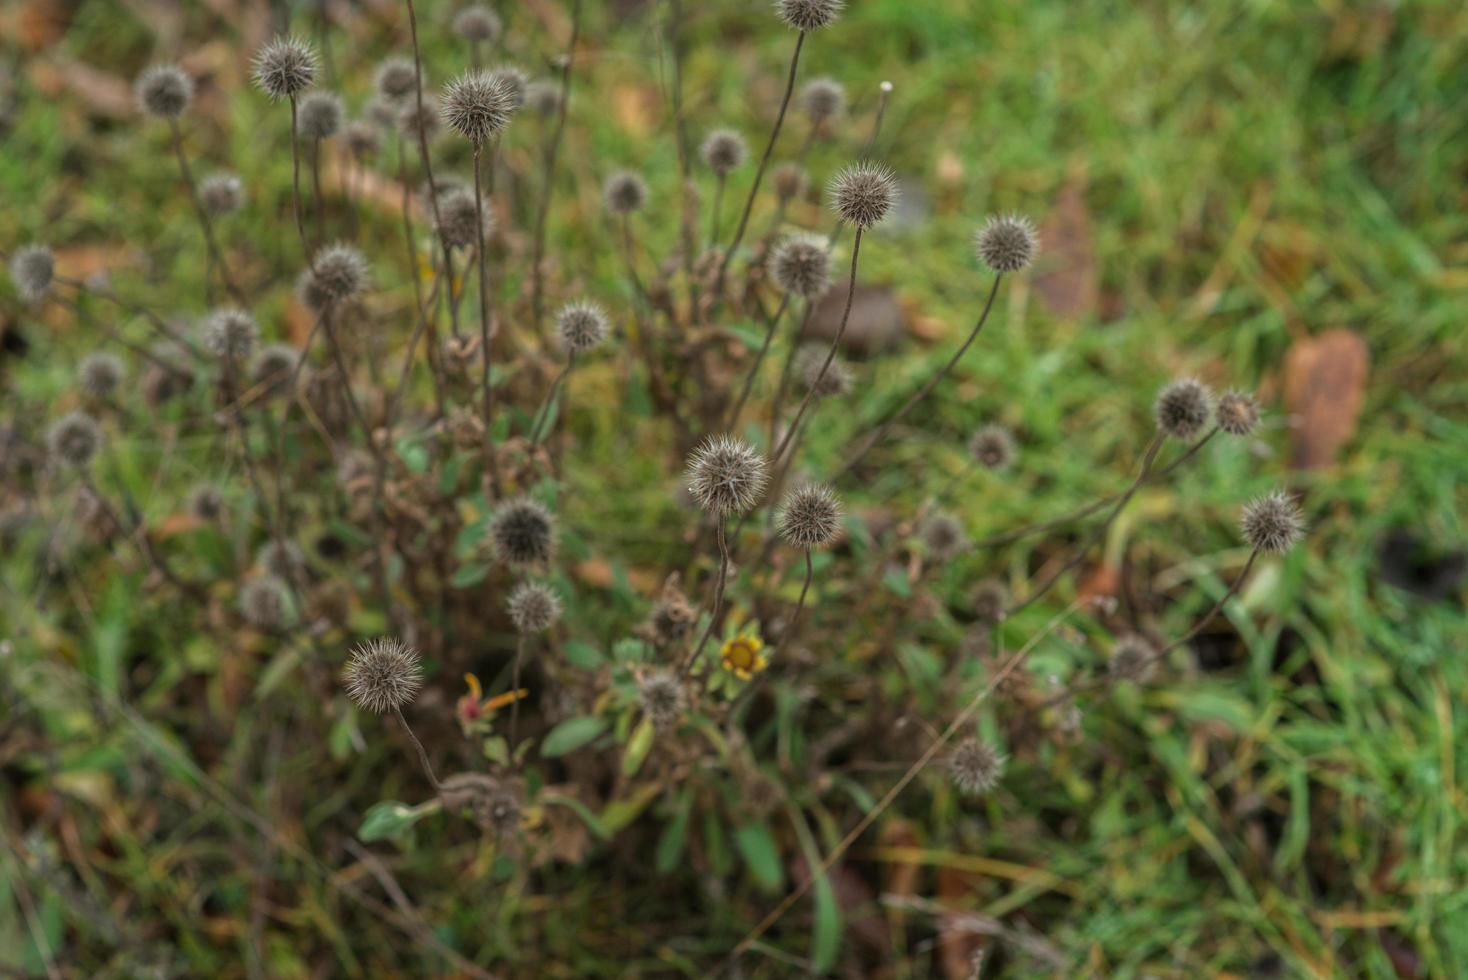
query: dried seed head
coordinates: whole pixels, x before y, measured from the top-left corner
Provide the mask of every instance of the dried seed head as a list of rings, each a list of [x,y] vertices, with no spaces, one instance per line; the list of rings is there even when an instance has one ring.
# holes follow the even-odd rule
[[[225,308],[213,311],[203,323],[202,340],[205,349],[215,356],[240,361],[247,359],[253,352],[260,333],[255,319],[241,309]]]
[[[304,96],[300,101],[298,111],[298,125],[301,136],[306,139],[320,140],[332,137],[341,129],[344,117],[344,109],[340,97],[333,92],[323,91],[315,91]]]
[[[239,177],[230,173],[217,173],[209,176],[201,182],[199,190],[200,202],[205,211],[214,217],[222,217],[234,214],[243,207],[244,199],[243,185]]]
[[[688,705],[687,692],[682,682],[672,671],[660,668],[651,670],[637,680],[639,706],[658,731],[666,732],[675,728],[685,715]]]
[[[804,32],[812,31],[827,26],[837,18],[844,5],[844,0],[776,0],[775,5],[777,15],[791,27]]]
[[[217,521],[223,516],[226,506],[224,495],[217,485],[210,483],[197,484],[190,492],[187,505],[189,512],[198,519],[207,522]]]
[[[272,541],[265,542],[258,550],[256,557],[257,563],[270,575],[285,581],[290,581],[299,573],[305,569],[305,556],[298,545],[290,541]]]
[[[169,343],[160,343],[152,346],[150,353],[155,360],[150,360],[142,380],[143,393],[146,404],[156,407],[188,392],[196,381],[192,362],[183,356],[181,351]],[[172,369],[165,368],[162,364],[169,364]]]
[[[986,579],[979,582],[974,591],[972,602],[974,614],[978,621],[985,624],[997,623],[1004,619],[1009,603],[1008,589],[998,579]]]
[[[832,78],[821,77],[812,80],[805,84],[800,94],[800,99],[803,110],[815,126],[843,114],[846,104],[846,97],[844,87]]]
[[[313,82],[317,71],[318,61],[315,51],[307,42],[294,37],[281,35],[272,39],[257,54],[253,63],[253,81],[273,99],[293,98],[306,90]]]
[[[275,397],[288,393],[290,382],[299,361],[299,356],[295,349],[286,344],[273,344],[263,348],[255,358],[251,371],[251,380],[254,385],[258,386],[267,397]]]
[[[440,793],[445,811],[456,813],[467,809],[475,822],[481,829],[502,836],[515,832],[520,824],[522,804],[519,794],[511,786],[483,773],[468,772],[451,775],[442,781]]]
[[[827,485],[807,485],[791,490],[786,495],[777,519],[780,536],[791,546],[805,550],[823,548],[834,542],[841,533],[841,505],[833,490]]]
[[[964,526],[954,515],[940,511],[924,521],[920,529],[920,537],[927,554],[935,560],[942,561],[952,558],[969,548],[969,540]]]
[[[316,253],[313,264],[303,271],[298,282],[298,294],[303,302],[312,312],[320,314],[360,294],[368,284],[369,265],[357,248],[341,243],[336,243],[323,248]]]
[[[887,216],[897,201],[897,189],[895,177],[890,169],[882,165],[863,162],[846,167],[833,178],[829,190],[832,208],[842,220],[863,230],[871,228]]]
[[[1006,760],[1005,756],[986,743],[971,737],[957,745],[947,759],[947,767],[952,780],[960,792],[969,795],[978,795],[986,793],[996,785],[1002,775]]]
[[[502,23],[500,17],[491,9],[482,5],[473,5],[458,12],[453,21],[453,32],[462,38],[474,42],[493,42],[502,34]]]
[[[1302,513],[1295,501],[1280,490],[1256,499],[1245,506],[1241,519],[1241,530],[1245,539],[1251,547],[1261,552],[1281,554],[1291,550],[1302,538],[1305,531],[1305,521]]]
[[[274,630],[283,626],[287,619],[289,608],[286,588],[280,580],[267,577],[252,579],[241,588],[239,595],[239,605],[241,614],[248,623],[259,629]]]
[[[501,82],[509,91],[513,110],[518,110],[525,105],[528,93],[529,79],[525,71],[515,65],[505,64],[491,69],[489,73],[491,77]]]
[[[997,471],[1007,469],[1012,463],[1015,453],[1015,441],[1008,429],[998,424],[990,424],[979,429],[971,438],[968,445],[969,453],[974,460],[986,468]]]
[[[467,248],[474,246],[479,239],[481,223],[486,236],[493,230],[494,222],[492,214],[487,207],[482,208],[477,205],[472,190],[455,188],[446,192],[441,192],[438,205],[439,233],[450,247]]]
[[[1167,435],[1182,440],[1192,439],[1207,423],[1212,413],[1212,396],[1208,388],[1195,378],[1181,378],[1164,387],[1158,395],[1154,405],[1154,415],[1159,429]]]
[[[615,214],[622,215],[630,214],[639,210],[645,205],[648,195],[648,187],[641,175],[628,171],[620,171],[610,176],[605,183],[603,192],[605,204],[608,210]]]
[[[989,216],[983,227],[975,235],[975,246],[981,262],[997,273],[1010,273],[1019,271],[1030,265],[1039,247],[1038,237],[1033,224],[1027,217],[1019,215]]]
[[[555,521],[550,511],[537,501],[528,497],[520,497],[506,503],[496,511],[490,525],[490,533],[496,556],[512,567],[547,563],[553,554],[555,538]]]
[[[539,116],[547,118],[555,116],[559,112],[561,105],[561,88],[559,84],[550,80],[541,79],[530,82],[525,91],[525,103],[528,108]]]
[[[194,86],[188,75],[175,65],[157,65],[146,70],[135,80],[134,93],[138,106],[145,114],[161,119],[175,119],[185,111],[193,100]]]
[[[48,448],[51,455],[66,464],[80,468],[88,464],[102,444],[102,433],[98,424],[92,416],[76,409],[53,423],[47,435]]]
[[[13,254],[10,265],[11,276],[21,297],[28,303],[36,303],[47,294],[54,278],[54,255],[49,247],[37,244],[22,246]]]
[[[344,672],[347,695],[361,708],[379,714],[399,709],[414,700],[421,684],[421,666],[417,652],[396,638],[384,637],[368,641],[353,650]]]
[[[810,299],[824,295],[829,286],[830,274],[830,255],[823,241],[807,235],[797,235],[786,239],[774,250],[770,262],[771,275],[782,290]]]
[[[561,616],[562,604],[555,592],[545,586],[531,582],[523,582],[514,589],[508,600],[508,608],[512,621],[519,632],[525,634],[542,632],[550,628]]]
[[[818,398],[841,397],[849,392],[853,382],[853,375],[848,365],[838,356],[831,358],[829,365],[826,364],[830,349],[818,344],[807,344],[797,354],[795,368],[804,386]]]
[[[703,142],[701,149],[701,156],[708,167],[718,176],[724,176],[741,165],[747,157],[747,147],[743,138],[738,132],[730,129],[718,129],[710,133]]]
[[[98,399],[105,399],[115,391],[123,379],[124,369],[122,362],[115,356],[104,352],[96,352],[86,356],[79,365],[77,378],[78,386],[86,396]]]
[[[653,642],[659,646],[668,646],[679,642],[688,635],[697,618],[697,613],[679,588],[675,575],[666,582],[660,599],[654,604],[649,617],[648,626]]]
[[[795,163],[784,163],[775,168],[772,175],[773,184],[778,198],[785,203],[805,195],[808,186],[808,180],[804,168]]]
[[[764,492],[768,478],[767,462],[759,452],[742,440],[727,434],[707,438],[690,456],[687,469],[688,491],[705,510],[719,517],[746,512],[758,503]]]
[[[389,101],[379,97],[373,97],[364,106],[362,110],[362,116],[380,129],[384,133],[397,130],[399,123],[399,115],[402,108],[402,103]]]
[[[397,124],[403,133],[416,139],[421,131],[423,138],[431,140],[437,133],[441,123],[441,110],[437,100],[425,94],[421,110],[415,100],[408,100],[402,107],[397,116]]]
[[[1218,427],[1223,431],[1231,435],[1244,436],[1250,435],[1259,423],[1260,413],[1258,402],[1252,394],[1237,390],[1231,390],[1219,397],[1216,407],[1216,416]]]
[[[503,130],[519,103],[511,86],[505,79],[488,72],[472,70],[461,75],[447,86],[443,93],[440,112],[445,124],[475,145],[481,145]]]
[[[1109,674],[1116,680],[1137,683],[1144,683],[1152,677],[1156,664],[1157,652],[1153,645],[1141,636],[1133,634],[1124,636],[1117,640],[1108,667]]]
[[[566,305],[556,315],[555,326],[558,339],[563,349],[570,355],[580,354],[590,350],[603,342],[608,332],[608,318],[604,311],[594,303],[581,301]]]
[[[374,76],[374,89],[380,99],[388,103],[398,103],[415,94],[417,83],[417,75],[415,66],[412,60],[400,57],[391,57],[378,64]]]
[[[344,142],[350,154],[357,160],[363,160],[374,156],[381,151],[382,137],[377,124],[366,119],[357,119],[347,124],[343,134]]]

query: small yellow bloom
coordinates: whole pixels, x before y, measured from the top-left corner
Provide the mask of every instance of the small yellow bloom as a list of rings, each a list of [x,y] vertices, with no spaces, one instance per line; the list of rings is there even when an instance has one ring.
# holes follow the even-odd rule
[[[749,680],[752,675],[764,670],[768,665],[768,660],[761,652],[764,646],[763,642],[756,636],[741,634],[723,643],[721,651],[721,660],[723,668],[732,673],[741,680]]]

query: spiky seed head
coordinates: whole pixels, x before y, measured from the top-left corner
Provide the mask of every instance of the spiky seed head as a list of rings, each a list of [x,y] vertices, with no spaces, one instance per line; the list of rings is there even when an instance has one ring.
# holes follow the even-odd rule
[[[28,303],[35,303],[41,300],[49,290],[54,277],[54,255],[48,246],[37,244],[31,244],[22,247],[13,254],[10,265],[11,276],[21,297]]]
[[[192,361],[183,356],[183,352],[170,343],[158,343],[150,348],[151,357],[142,380],[143,396],[148,405],[155,407],[184,394],[191,389],[196,379]],[[171,368],[165,368],[162,364],[168,364]]]
[[[803,109],[814,125],[818,125],[843,114],[846,104],[846,96],[844,87],[834,79],[822,77],[806,82],[800,94],[800,101]]]
[[[772,175],[773,184],[778,198],[785,203],[804,195],[808,187],[808,180],[804,168],[795,163],[784,163],[775,168]]]
[[[725,434],[707,438],[690,456],[687,469],[688,491],[705,510],[719,517],[746,512],[756,505],[762,497],[768,478],[767,461],[756,449],[735,436]]]
[[[442,113],[438,100],[425,94],[421,110],[415,100],[407,100],[401,108],[397,116],[397,124],[403,133],[416,139],[421,131],[424,138],[431,140],[437,133],[441,124]]]
[[[399,115],[404,103],[390,101],[378,96],[374,96],[365,103],[362,110],[362,116],[380,129],[384,133],[396,131],[399,127]]]
[[[344,108],[340,97],[335,93],[327,91],[314,91],[304,96],[300,101],[298,109],[298,126],[301,137],[311,140],[320,140],[332,137],[341,129],[344,118]]]
[[[364,118],[349,122],[343,133],[343,140],[350,154],[357,160],[363,160],[374,156],[381,151],[382,139],[381,131],[375,123]]]
[[[379,714],[399,709],[414,700],[421,684],[421,667],[419,657],[415,650],[396,638],[380,637],[360,645],[353,650],[344,672],[346,694],[362,709]]]
[[[305,569],[305,556],[301,549],[294,541],[266,541],[258,550],[256,557],[257,563],[270,575],[285,581],[291,581],[297,573]]]
[[[290,382],[299,361],[299,355],[293,347],[285,344],[273,344],[265,347],[257,354],[251,368],[251,383],[260,388],[266,397],[275,397],[288,393]]]
[[[225,217],[238,212],[244,205],[244,192],[243,185],[239,177],[231,173],[216,173],[207,177],[200,183],[199,194],[201,206],[213,217]]]
[[[940,512],[931,516],[922,523],[920,530],[920,538],[926,551],[931,558],[942,561],[952,558],[966,550],[970,546],[966,530],[963,525],[954,515],[944,512]]]
[[[786,494],[778,518],[778,529],[782,538],[793,547],[808,550],[823,548],[834,542],[841,533],[841,504],[830,486],[813,484],[795,488]]]
[[[104,352],[94,352],[86,356],[79,365],[77,378],[78,386],[86,396],[103,400],[113,394],[123,379],[124,369],[122,362],[114,355]]]
[[[313,312],[319,314],[353,298],[362,292],[368,285],[369,267],[367,261],[357,249],[343,243],[336,243],[325,247],[316,253],[313,263],[302,273],[298,283],[298,294],[305,305]]]
[[[74,410],[53,423],[47,435],[47,441],[50,454],[68,465],[79,468],[87,465],[99,449],[103,439],[100,427],[92,416],[80,410]]]
[[[770,259],[770,271],[777,285],[783,290],[808,299],[824,295],[830,284],[830,255],[823,241],[807,235],[796,235],[786,239],[777,246]]]
[[[415,94],[417,83],[417,73],[413,60],[401,57],[390,57],[379,63],[374,72],[374,90],[379,98],[388,103],[398,103]]]
[[[188,75],[175,65],[163,64],[148,68],[135,80],[134,93],[137,104],[142,112],[153,117],[163,119],[175,119],[185,111],[193,100],[194,86]]]
[[[1117,640],[1107,667],[1109,673],[1116,680],[1137,683],[1144,683],[1152,677],[1156,666],[1157,654],[1156,648],[1143,637],[1133,634],[1129,634]]]
[[[239,593],[239,610],[246,622],[259,629],[270,630],[280,629],[285,623],[289,612],[287,591],[283,582],[273,577],[254,578],[244,584]]]
[[[567,353],[573,355],[584,353],[604,342],[608,332],[608,319],[606,313],[597,305],[591,302],[579,301],[564,306],[556,315],[555,324],[557,336],[562,347]]]
[[[1212,413],[1212,396],[1210,390],[1195,378],[1181,378],[1167,385],[1159,392],[1154,405],[1154,414],[1158,427],[1164,434],[1180,440],[1190,440],[1207,424]]]
[[[998,424],[988,424],[976,431],[969,441],[968,448],[971,457],[982,466],[990,470],[1001,471],[1007,469],[1013,461],[1015,453],[1015,440],[1007,428]]]
[[[800,31],[808,32],[827,26],[836,20],[844,6],[844,0],[776,0],[775,5],[777,15],[791,27]]]
[[[526,103],[530,81],[525,71],[517,66],[509,64],[497,66],[489,71],[490,76],[500,81],[509,91],[511,97],[512,109],[517,110],[523,107]]]
[[[853,381],[851,369],[839,355],[826,362],[830,352],[828,348],[818,344],[807,344],[797,354],[795,368],[804,386],[818,398],[841,397],[850,391]]]
[[[1257,426],[1260,418],[1260,411],[1258,403],[1254,396],[1250,393],[1239,390],[1230,390],[1218,398],[1215,412],[1218,426],[1223,432],[1240,437],[1250,435]]]
[[[477,205],[472,191],[457,187],[440,195],[438,205],[439,233],[450,247],[465,249],[474,246],[479,238],[481,223],[486,237],[492,230],[495,222],[488,208]]]
[[[253,80],[271,99],[294,98],[310,87],[315,78],[318,66],[318,59],[314,48],[307,42],[292,36],[280,35],[267,42],[256,55],[253,64]]]
[[[974,591],[972,602],[974,614],[978,621],[985,624],[993,624],[1003,620],[1009,604],[1008,590],[998,579],[986,579],[979,582]]]
[[[457,78],[444,89],[439,112],[445,124],[475,145],[481,145],[503,130],[519,103],[509,82],[502,77],[486,71],[470,70]]]
[[[542,632],[550,628],[561,617],[562,603],[557,594],[546,586],[532,582],[522,582],[512,592],[508,601],[508,609],[513,623],[521,635]]]
[[[701,156],[707,166],[718,176],[724,176],[741,165],[747,157],[747,147],[743,137],[736,131],[729,129],[717,129],[708,134],[701,147]]]
[[[861,162],[847,167],[838,173],[831,182],[829,192],[832,208],[842,220],[863,230],[873,227],[888,215],[896,202],[898,194],[895,176],[890,169],[880,164]]]
[[[457,813],[467,809],[475,822],[481,829],[501,836],[513,833],[519,826],[522,810],[521,797],[512,786],[483,773],[467,772],[450,775],[441,782],[440,795],[446,812]]]
[[[676,727],[685,715],[688,705],[688,696],[684,685],[678,676],[668,669],[659,668],[650,670],[637,680],[639,706],[658,731],[667,732]]]
[[[1028,217],[1015,214],[990,216],[976,234],[975,245],[980,261],[994,271],[1001,273],[1011,273],[1019,271],[1031,264],[1039,248],[1039,240],[1033,224]]]
[[[1251,501],[1245,506],[1241,518],[1241,529],[1244,538],[1252,548],[1265,553],[1283,554],[1294,547],[1303,537],[1306,527],[1304,516],[1295,501],[1282,491],[1277,491]]]
[[[561,107],[561,89],[558,83],[543,78],[528,83],[525,94],[525,104],[531,111],[544,118],[554,117]]]
[[[676,576],[666,582],[661,596],[650,612],[648,624],[654,644],[668,646],[677,643],[687,636],[697,619],[697,613],[677,585]]]
[[[640,175],[629,171],[621,171],[610,175],[604,186],[604,199],[607,209],[614,214],[625,215],[638,211],[645,205],[648,195],[648,186]]]
[[[490,534],[496,556],[511,566],[543,565],[549,561],[554,551],[555,535],[555,520],[550,511],[539,502],[529,497],[520,497],[506,503],[496,511],[490,525]]]
[[[493,42],[502,34],[502,20],[492,9],[482,5],[474,5],[465,8],[457,13],[453,21],[453,30],[459,37],[472,42]]]
[[[217,309],[209,315],[203,324],[202,341],[205,349],[217,357],[240,361],[247,359],[253,353],[259,334],[258,326],[252,316],[242,310],[231,308]]]
[[[218,486],[212,483],[201,483],[192,488],[189,494],[187,504],[189,512],[201,521],[212,522],[219,520],[223,516],[226,505],[223,493]]]
[[[959,791],[967,795],[982,795],[995,787],[1003,774],[1006,757],[992,746],[975,738],[969,738],[958,744],[949,755],[946,763],[951,779]]]

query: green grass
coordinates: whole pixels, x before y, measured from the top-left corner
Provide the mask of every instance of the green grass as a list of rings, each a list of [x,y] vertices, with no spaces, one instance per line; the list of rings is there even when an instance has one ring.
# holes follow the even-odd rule
[[[1055,319],[1027,277],[1005,285],[993,320],[958,372],[878,451],[870,482],[848,488],[855,513],[888,496],[903,516],[960,466],[966,432],[996,418],[1020,434],[1022,455],[1010,475],[968,481],[955,506],[975,538],[1054,514],[1124,486],[1149,435],[1151,393],[1180,372],[1260,391],[1270,414],[1253,452],[1218,440],[1174,480],[1140,493],[1105,544],[1114,565],[1124,559],[1159,631],[1178,635],[1222,593],[1243,556],[1234,523],[1243,500],[1285,484],[1303,489],[1312,527],[1304,549],[1264,564],[1226,616],[1234,661],[1219,671],[1169,667],[1166,684],[1084,700],[1080,734],[1069,743],[999,702],[983,709],[978,728],[1014,756],[1001,791],[977,805],[959,801],[939,778],[919,778],[843,863],[841,958],[899,977],[937,976],[934,915],[872,906],[916,856],[915,895],[999,918],[1061,952],[1070,976],[1248,976],[1278,962],[1281,976],[1459,977],[1468,963],[1468,671],[1463,589],[1431,602],[1385,583],[1376,550],[1385,532],[1406,528],[1444,549],[1463,549],[1468,435],[1468,220],[1462,204],[1468,165],[1468,15],[1449,4],[1406,3],[1374,13],[1338,3],[1167,3],[854,0],[845,19],[809,42],[801,77],[837,76],[856,104],[849,133],[816,149],[811,177],[822,181],[863,142],[878,81],[897,85],[877,153],[899,170],[922,221],[873,234],[862,250],[864,280],[890,284],[908,309],[945,324],[945,340],[864,365],[847,410],[817,415],[805,461],[819,474],[940,365],[985,296],[967,237],[990,210],[1047,214],[1070,181],[1082,181],[1104,314]],[[0,966],[39,972],[38,934],[77,975],[134,975],[162,949],[186,975],[245,975],[253,914],[263,915],[264,976],[442,974],[445,961],[342,896],[344,867],[364,893],[386,895],[345,844],[377,800],[421,801],[426,790],[387,726],[309,697],[296,650],[252,635],[187,630],[130,555],[66,549],[58,572],[36,573],[52,525],[74,544],[69,499],[56,493],[0,557],[0,636],[12,644],[1,673]],[[423,821],[412,848],[373,847],[442,942],[507,976],[704,975],[794,883],[796,856],[827,852],[901,771],[834,766],[813,781],[791,765],[769,767],[793,805],[751,819],[745,782],[714,774],[641,800],[624,784],[609,795],[648,814],[605,842],[563,808],[545,808],[566,859],[516,862],[458,823]],[[45,53],[18,52],[19,100],[0,153],[0,250],[32,240],[133,251],[117,288],[182,313],[200,313],[203,256],[160,129],[133,119],[93,125],[76,95],[42,98],[28,82],[34,63],[63,54],[127,79],[162,51],[128,4],[83,4],[65,37]],[[818,582],[804,628],[814,658],[751,735],[763,758],[804,759],[812,740],[845,719],[913,717],[940,729],[983,680],[980,665],[957,660],[963,597],[980,574],[1023,583],[1057,550],[1053,538],[962,558],[907,597],[857,571],[873,545],[854,533],[855,560]],[[605,590],[564,575],[575,636],[605,655],[635,624],[683,532],[664,424],[613,404],[619,377],[609,363],[572,380],[578,464],[563,494],[567,560],[606,559],[616,580]],[[550,245],[563,291],[630,303],[598,192],[608,171],[634,165],[653,179],[655,216],[676,211],[676,163],[650,22],[588,2],[590,44],[579,65]],[[251,176],[251,207],[223,235],[250,274],[271,283],[255,313],[279,337],[298,252],[290,223],[285,113],[243,86],[245,52],[211,13],[187,7],[185,37],[215,36],[206,118],[188,124],[194,153]],[[759,4],[723,2],[695,13],[686,76],[694,131],[735,124],[758,146],[776,104],[791,41]],[[1338,326],[1359,332],[1372,360],[1358,428],[1329,470],[1290,472],[1282,367],[1290,343]],[[29,355],[0,362],[0,418],[32,433],[71,403],[70,374],[96,333],[53,308],[41,322],[5,294],[0,312],[26,333]],[[221,435],[185,428],[183,409],[119,435],[114,467],[151,521],[168,516],[194,480],[232,473]],[[393,6],[333,35],[332,57],[355,107],[374,61],[406,38]],[[748,976],[789,976],[825,937],[831,904],[804,900],[765,938],[776,951],[745,958]],[[1034,674],[1068,679],[1096,670],[1110,641],[1102,624],[1082,616],[1034,651]],[[431,75],[441,80],[463,61],[446,36],[447,4],[423,5]],[[1042,628],[1075,592],[1071,582],[1005,626],[1009,649]],[[222,786],[315,859],[270,842],[220,800]],[[1034,976],[1046,968],[1009,947],[983,975]],[[430,677],[445,717],[462,690],[459,664]],[[557,48],[524,5],[509,20],[536,41],[517,57]],[[376,210],[368,229],[398,259],[396,212]],[[519,174],[533,173],[534,141],[512,136],[504,151]],[[278,734],[300,715],[315,719],[314,742],[282,744]],[[672,219],[638,230],[658,254],[675,243]],[[237,543],[219,535],[191,560],[225,562]],[[405,296],[402,266],[381,262],[383,292]],[[141,339],[144,327],[99,304],[89,311]],[[273,869],[267,910],[254,907],[259,867]],[[878,658],[872,635],[900,621],[891,650]],[[812,202],[791,218],[824,231],[827,219]],[[850,621],[852,598],[868,588],[869,617]],[[648,100],[643,131],[629,118],[640,92]],[[353,626],[381,628],[369,609]]]

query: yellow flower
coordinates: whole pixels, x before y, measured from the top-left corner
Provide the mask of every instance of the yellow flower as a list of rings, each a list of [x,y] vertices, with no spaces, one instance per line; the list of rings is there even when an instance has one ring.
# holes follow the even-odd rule
[[[741,634],[723,643],[721,651],[721,660],[723,668],[732,673],[741,680],[748,680],[754,674],[764,670],[768,665],[768,660],[761,652],[764,646],[763,642],[756,636]]]

